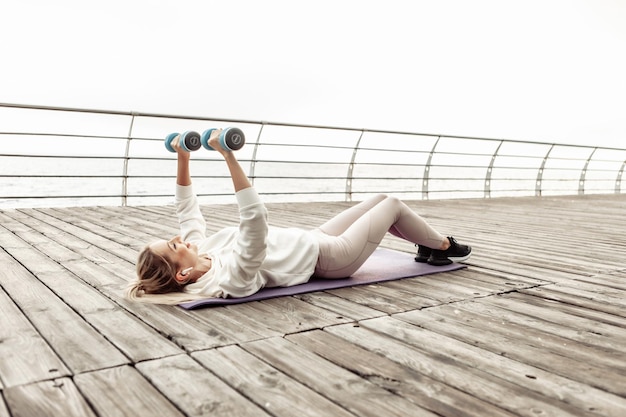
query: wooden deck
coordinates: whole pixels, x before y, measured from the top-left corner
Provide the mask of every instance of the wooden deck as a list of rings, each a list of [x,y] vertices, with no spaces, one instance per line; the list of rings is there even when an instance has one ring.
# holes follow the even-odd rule
[[[186,311],[180,308],[127,303],[121,296],[121,290],[133,275],[137,251],[150,240],[173,236],[178,230],[172,207],[109,207],[0,210],[0,416],[372,416],[626,416],[626,196],[600,196],[409,202],[438,229],[474,246],[474,255],[464,270],[363,287],[343,289],[232,306]],[[272,225],[313,227],[345,207],[348,203],[268,204]],[[212,231],[237,220],[234,205],[204,206]],[[413,246],[391,237],[383,241],[385,246],[413,253]]]

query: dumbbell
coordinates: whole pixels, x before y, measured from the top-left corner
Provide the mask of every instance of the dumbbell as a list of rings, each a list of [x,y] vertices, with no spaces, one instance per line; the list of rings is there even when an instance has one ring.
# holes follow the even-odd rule
[[[188,152],[195,151],[199,149],[202,145],[201,141],[201,137],[199,133],[194,131],[187,131],[180,135],[179,142],[181,148]],[[174,138],[180,134],[178,133],[171,133],[165,137],[165,146],[168,151],[172,152],[176,152],[171,143]]]
[[[240,149],[244,146],[245,142],[245,136],[242,130],[238,128],[234,127],[229,127],[224,129],[223,129],[219,136],[219,142],[221,146],[225,149],[229,151],[235,151]],[[204,147],[209,150],[214,150],[208,143],[210,137],[212,133],[215,129],[211,129],[205,130],[201,136],[201,142]]]

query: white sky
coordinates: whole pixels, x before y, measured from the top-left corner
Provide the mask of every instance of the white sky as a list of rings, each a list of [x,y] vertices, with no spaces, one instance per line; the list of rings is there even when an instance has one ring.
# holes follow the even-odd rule
[[[498,138],[521,139],[624,147],[626,140],[626,0],[317,0],[313,1],[263,0],[89,0],[4,0],[0,6],[0,102],[124,110],[260,120]]]

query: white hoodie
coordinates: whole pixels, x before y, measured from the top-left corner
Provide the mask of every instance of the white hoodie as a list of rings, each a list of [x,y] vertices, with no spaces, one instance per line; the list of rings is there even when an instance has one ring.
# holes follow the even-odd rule
[[[283,287],[296,285],[307,282],[313,274],[319,253],[319,243],[315,235],[309,231],[293,228],[280,228],[268,227],[267,218],[267,211],[254,188],[247,188],[235,193],[239,208],[240,218],[239,227],[228,227],[206,238],[206,224],[191,186],[176,186],[176,205],[182,240],[198,245],[198,254],[207,253],[212,260],[212,268],[195,282],[186,286],[184,292],[209,297],[244,297],[255,293],[263,287]]]

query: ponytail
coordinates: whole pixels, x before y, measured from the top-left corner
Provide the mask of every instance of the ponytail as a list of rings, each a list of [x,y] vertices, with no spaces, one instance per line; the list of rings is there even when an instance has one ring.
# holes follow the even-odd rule
[[[174,292],[159,294],[150,294],[141,289],[141,282],[133,282],[125,289],[124,297],[130,301],[144,303],[170,305],[176,305],[185,302],[197,300],[205,297],[200,295],[181,292]]]
[[[196,300],[204,297],[198,295],[183,293],[184,285],[175,280],[175,276],[178,265],[170,263],[166,258],[153,252],[148,245],[139,254],[136,268],[138,280],[129,284],[124,293],[125,298],[131,301],[147,303],[173,305],[188,301]]]

